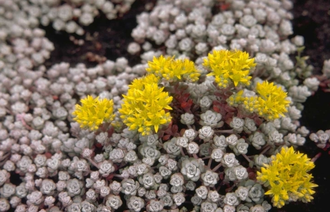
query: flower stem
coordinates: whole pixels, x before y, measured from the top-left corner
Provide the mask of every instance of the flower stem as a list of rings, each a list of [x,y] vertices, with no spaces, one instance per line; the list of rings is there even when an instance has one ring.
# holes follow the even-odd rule
[[[87,158],[88,161],[97,168],[99,168],[98,164],[90,158]]]
[[[211,157],[208,162],[207,168],[208,167],[210,169],[211,169],[212,159]]]
[[[270,145],[266,145],[260,154],[263,154],[269,150],[271,146]]]
[[[180,147],[180,151],[182,155],[182,156],[186,156],[186,154],[184,152],[182,147]]]
[[[315,162],[322,154],[322,152],[320,152],[314,156],[311,160],[313,162]]]
[[[24,119],[24,115],[26,114],[22,113],[24,114],[18,114],[16,115],[17,119],[18,119],[22,122],[23,126],[24,126],[29,130],[33,130],[33,128],[26,123]]]
[[[251,161],[248,157],[247,155],[243,154],[242,155],[248,162],[252,162]]]
[[[229,130],[215,130],[215,132],[220,133],[225,133],[230,134],[234,133],[233,129]]]
[[[217,166],[212,169],[213,172],[217,171],[222,165],[220,162]]]

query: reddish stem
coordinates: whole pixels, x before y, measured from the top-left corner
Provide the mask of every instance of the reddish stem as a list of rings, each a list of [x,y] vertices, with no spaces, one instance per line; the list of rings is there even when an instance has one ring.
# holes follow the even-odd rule
[[[220,162],[217,166],[212,169],[213,172],[217,171],[222,165]]]
[[[322,152],[320,152],[314,156],[311,160],[313,162],[315,162],[322,154]]]
[[[34,129],[31,127],[25,122],[24,117],[25,114],[17,114],[16,118],[17,116],[17,120],[18,119],[22,122],[23,126],[25,126],[27,129],[32,130]]]

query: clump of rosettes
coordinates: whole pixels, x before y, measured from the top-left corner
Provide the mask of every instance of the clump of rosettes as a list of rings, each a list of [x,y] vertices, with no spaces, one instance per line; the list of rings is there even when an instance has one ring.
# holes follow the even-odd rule
[[[254,61],[254,58],[249,58],[249,53],[238,50],[231,51],[227,50],[214,50],[213,52],[208,54],[208,57],[204,59],[203,65],[212,72],[207,75],[215,77],[215,81],[219,87],[226,88],[233,83],[236,88],[239,84],[248,85],[250,84],[251,76],[249,76],[250,70],[253,67],[257,65]]]
[[[120,117],[130,130],[136,130],[143,135],[150,135],[153,131],[158,132],[159,126],[169,123],[171,121],[171,117],[170,113],[165,111],[173,109],[168,105],[172,102],[172,97],[168,93],[163,91],[164,88],[160,88],[157,83],[158,79],[156,76],[151,74],[139,79],[135,79],[129,87],[127,95],[123,95],[123,103],[120,109],[119,108]]]
[[[198,81],[200,74],[198,70],[196,68],[194,62],[193,62],[188,59],[178,59],[174,60],[174,57],[163,57],[162,54],[159,58],[154,57],[153,60],[148,62],[148,67],[146,68],[147,72],[154,74],[158,77],[163,78],[168,81],[172,82],[173,81],[189,81],[193,82]]]
[[[304,154],[300,153],[296,153],[292,147],[289,148],[285,147],[281,149],[281,152],[273,156],[270,164],[266,164],[261,168],[261,172],[257,172],[257,179],[269,187],[269,190],[264,194],[272,196],[272,201],[274,206],[280,208],[285,205],[287,201],[295,201],[300,200],[304,202],[309,202],[313,199],[312,195],[316,192],[312,189],[318,186],[311,182],[313,176],[307,173],[315,166],[313,162]]]
[[[75,116],[74,119],[82,128],[88,128],[91,130],[97,130],[102,123],[106,122],[110,122],[116,117],[113,113],[113,104],[114,106],[113,100],[103,99],[99,99],[99,97],[94,98],[90,96],[85,97],[87,98],[81,99],[81,105],[76,104],[75,109],[75,110],[72,114]]]

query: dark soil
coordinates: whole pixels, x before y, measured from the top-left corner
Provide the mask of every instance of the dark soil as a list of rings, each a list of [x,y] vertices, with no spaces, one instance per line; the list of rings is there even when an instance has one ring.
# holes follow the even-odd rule
[[[79,63],[83,63],[88,67],[93,67],[99,63],[96,58],[96,62],[92,59],[98,57],[114,61],[118,58],[123,57],[127,58],[130,66],[140,63],[140,59],[139,55],[135,56],[128,53],[127,48],[128,44],[133,41],[131,34],[132,30],[137,26],[136,16],[146,10],[146,4],[152,5],[151,10],[155,4],[156,0],[137,0],[132,4],[131,8],[127,14],[114,20],[108,20],[102,12],[90,26],[84,28],[86,34],[82,36],[70,35],[63,31],[56,31],[50,26],[42,28],[46,31],[46,35],[49,40],[54,43],[55,49],[51,54],[51,57],[45,64],[47,68],[57,63],[64,62],[68,62],[73,66]],[[75,45],[73,39],[78,40],[84,40],[84,45]]]
[[[85,40],[85,44],[81,46],[74,44],[70,39],[70,35],[64,32],[56,32],[50,27],[45,28],[47,37],[54,43],[55,48],[50,59],[46,63],[47,67],[60,62],[68,62],[72,65],[79,63],[84,63],[87,67],[95,66],[98,62],[93,60],[90,56],[90,52],[95,56],[104,57],[114,61],[120,57],[126,57],[131,65],[139,63],[139,56],[133,56],[127,53],[126,49],[128,44],[133,41],[131,34],[132,29],[137,25],[135,16],[145,10],[145,4],[150,2],[155,3],[155,0],[151,1],[145,0],[137,0],[133,5],[129,13],[118,19],[110,21],[105,18],[102,14],[97,18],[93,24],[85,29],[92,39],[86,40],[86,36],[73,36],[72,38]],[[302,55],[308,55],[310,58],[308,63],[314,65],[314,74],[321,74],[324,59],[330,59],[330,0],[292,0],[294,4],[293,12],[294,16],[293,25],[295,35],[302,35],[305,39],[305,49]],[[330,156],[327,151],[317,148],[313,142],[307,139],[306,145],[298,149],[302,152],[305,153],[311,158],[321,152],[322,154],[315,162],[316,167],[312,171],[315,183],[319,185],[315,190],[314,201],[310,203],[291,203],[280,209],[273,208],[271,211],[284,212],[328,212],[329,208],[330,186]],[[325,93],[319,91],[306,101],[301,123],[314,133],[320,129],[325,130],[330,128],[330,93]]]
[[[330,0],[292,0],[294,3],[293,13],[294,15],[293,25],[295,34],[304,36],[305,42],[305,49],[304,53],[310,57],[310,62],[315,68],[315,73],[320,73],[323,65],[323,61],[330,58]]]

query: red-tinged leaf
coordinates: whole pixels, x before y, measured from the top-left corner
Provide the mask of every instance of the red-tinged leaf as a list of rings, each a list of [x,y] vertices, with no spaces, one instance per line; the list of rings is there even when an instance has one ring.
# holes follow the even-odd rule
[[[113,129],[112,125],[108,131],[108,136],[111,137],[114,132],[114,127]]]
[[[231,116],[227,114],[225,117],[225,119],[224,119],[226,124],[229,125],[230,125],[231,121],[232,123],[233,116]]]
[[[112,181],[112,180],[114,176],[114,174],[110,174],[107,178],[106,176],[106,181]]]
[[[217,105],[213,105],[213,110],[218,113],[220,113],[220,107]]]
[[[257,116],[253,119],[257,126],[260,126],[263,122],[263,120],[259,117]]]
[[[51,158],[52,157],[52,153],[48,152],[46,152],[45,155],[47,158]]]
[[[237,110],[233,107],[227,104],[225,104],[224,107],[226,112],[233,112]]]
[[[182,128],[180,131],[180,136],[183,136],[186,129]]]
[[[169,134],[171,133],[172,123],[173,123],[172,120],[164,131],[164,133]]]
[[[222,180],[224,179],[224,173],[220,173],[219,175],[219,179]]]
[[[213,110],[221,114],[222,116],[224,112],[223,105],[224,104],[222,104],[218,101],[213,101]]]
[[[174,135],[174,134],[178,133],[178,126],[177,125],[173,125],[172,128],[172,135]]]
[[[102,144],[98,143],[96,143],[95,146],[97,148],[102,148],[104,146]]]
[[[182,102],[181,104],[181,108],[186,112],[190,112],[191,106],[193,105],[193,101],[191,99],[186,102]]]
[[[222,3],[220,6],[220,8],[222,11],[226,10],[230,7],[230,3]]]
[[[185,109],[190,106],[189,105],[187,102],[182,102],[180,105],[182,109],[187,110]]]
[[[229,193],[232,189],[233,188],[229,185],[231,184],[225,184],[227,188],[225,190],[226,193]]]
[[[256,180],[256,175],[255,170],[249,167],[248,169],[247,167],[247,172],[249,173],[248,176],[248,178],[252,180]]]
[[[223,120],[225,120],[225,123],[229,125],[230,125],[230,121],[231,123],[233,116],[234,118],[234,113],[226,113]]]
[[[181,96],[180,100],[185,101],[187,101],[190,95],[189,93],[185,93]]]
[[[162,140],[165,141],[169,140],[171,136],[172,135],[166,135],[164,136],[163,136]]]

